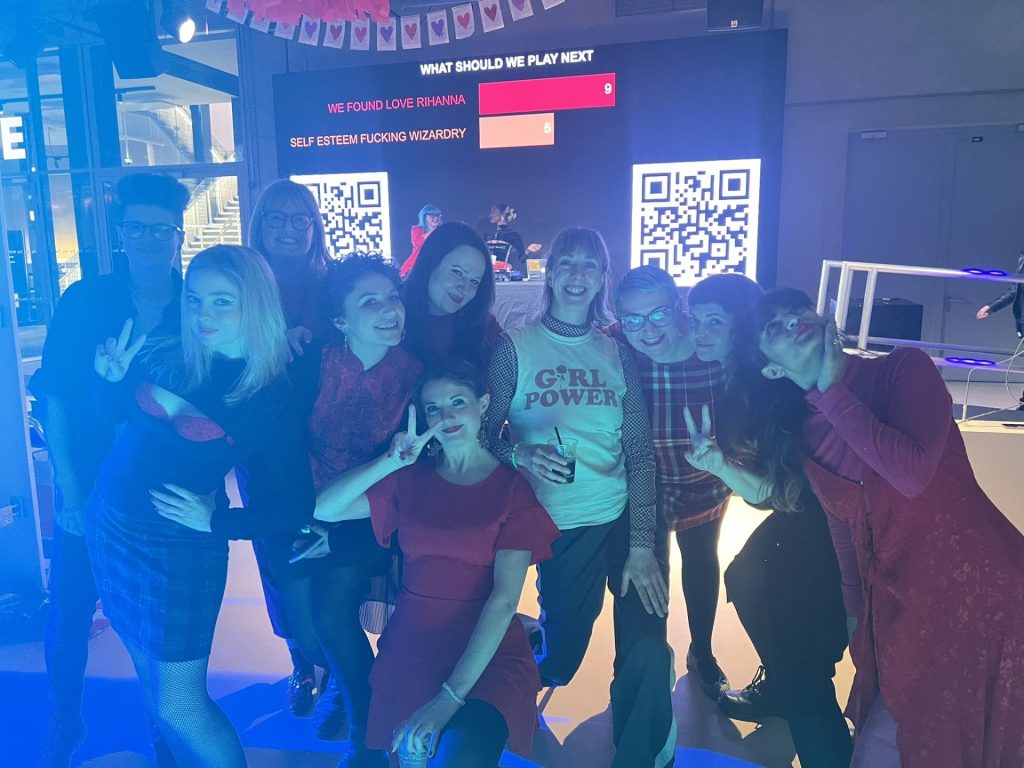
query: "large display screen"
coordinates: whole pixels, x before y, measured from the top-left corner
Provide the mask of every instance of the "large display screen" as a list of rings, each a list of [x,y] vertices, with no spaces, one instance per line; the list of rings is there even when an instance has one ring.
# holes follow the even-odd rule
[[[494,235],[489,210],[497,204],[513,207],[518,215],[512,225],[526,243],[541,245],[540,256],[562,226],[589,225],[604,233],[617,272],[642,263],[657,263],[685,286],[716,272],[736,271],[771,281],[774,276],[786,52],[786,32],[764,32],[391,65],[278,75],[274,81],[279,172],[311,186],[321,203],[334,253],[381,251],[401,263],[411,251],[410,230],[424,204],[437,205],[446,220],[464,220],[488,238]]]

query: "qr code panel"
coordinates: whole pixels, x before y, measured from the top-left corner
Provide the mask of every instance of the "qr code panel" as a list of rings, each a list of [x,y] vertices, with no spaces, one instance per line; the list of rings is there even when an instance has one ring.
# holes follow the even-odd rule
[[[379,253],[389,258],[391,253],[388,174],[384,172],[292,176],[292,180],[308,187],[314,196],[323,217],[328,248],[333,258],[342,258],[354,252]]]
[[[633,165],[631,265],[654,264],[668,271],[680,286],[691,286],[708,275],[734,271],[755,278],[756,274],[760,160],[756,159],[644,164]]]

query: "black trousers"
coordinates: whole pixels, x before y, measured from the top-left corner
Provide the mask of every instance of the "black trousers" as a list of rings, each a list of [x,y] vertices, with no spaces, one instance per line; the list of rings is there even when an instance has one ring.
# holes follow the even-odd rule
[[[724,574],[728,600],[732,603],[765,668],[767,680],[780,699],[787,716],[796,751],[804,768],[848,768],[853,744],[837,698],[832,680],[847,643],[846,617],[841,594],[839,568],[823,511],[815,498],[809,500],[800,514],[774,512],[756,529]]]
[[[650,768],[665,746],[673,721],[671,702],[671,653],[668,646],[666,620],[646,612],[634,587],[623,597],[619,597],[622,571],[628,551],[629,520],[626,512],[615,522],[564,531],[552,547],[553,557],[538,566],[538,581],[546,652],[539,664],[543,685],[568,685],[579,667],[588,647],[594,624],[602,609],[605,589],[612,591],[615,655],[610,693],[613,721],[613,739],[617,749],[612,768]],[[659,536],[658,559],[667,578],[667,537]]]

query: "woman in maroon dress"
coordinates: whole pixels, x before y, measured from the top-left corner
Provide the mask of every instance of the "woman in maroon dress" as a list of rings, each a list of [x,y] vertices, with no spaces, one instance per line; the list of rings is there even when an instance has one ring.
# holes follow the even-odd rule
[[[483,241],[471,228],[460,222],[448,222],[437,227],[425,242],[415,264],[405,283],[405,301],[408,313],[407,333],[403,346],[427,366],[450,359],[463,359],[479,367],[485,366],[502,330],[491,310],[494,301],[495,289],[491,258]]]
[[[481,372],[463,361],[452,361],[424,377],[419,402],[429,428],[418,436],[416,410],[410,406],[409,431],[395,436],[389,453],[338,478],[318,495],[317,518],[328,521],[370,517],[376,537],[385,546],[396,535],[405,558],[402,589],[393,616],[381,638],[371,678],[373,688],[367,742],[370,747],[433,752],[432,766],[467,765],[482,768],[496,766],[506,742],[516,752],[529,753],[537,723],[536,697],[541,682],[526,634],[515,614],[528,567],[550,555],[550,546],[559,533],[524,477],[498,462],[481,444],[480,427],[489,402]],[[436,459],[416,462],[423,447],[436,440]]]
[[[967,766],[974,768],[1018,768],[1024,764],[1024,537],[984,494],[973,474],[959,430],[953,420],[951,398],[933,362],[919,350],[905,347],[877,359],[845,356],[834,322],[819,319],[809,298],[799,290],[783,289],[765,295],[760,304],[760,349],[767,360],[761,372],[770,379],[789,379],[803,390],[811,411],[803,426],[809,457],[805,464],[807,476],[829,516],[840,564],[859,571],[863,596],[849,650],[857,669],[848,709],[858,729],[852,765],[864,768]]]

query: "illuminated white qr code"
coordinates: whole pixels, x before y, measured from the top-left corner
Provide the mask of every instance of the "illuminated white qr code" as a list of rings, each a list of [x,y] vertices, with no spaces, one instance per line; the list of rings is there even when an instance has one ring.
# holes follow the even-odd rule
[[[736,160],[641,164],[633,165],[631,267],[652,263],[671,274],[679,286],[691,286],[708,276],[733,271],[756,279],[760,159]]]
[[[304,175],[291,176],[292,180],[308,187],[315,197],[323,218],[329,253],[335,258],[342,258],[355,252],[380,254],[387,258],[391,252],[388,173],[384,172],[367,172],[363,173]]]

